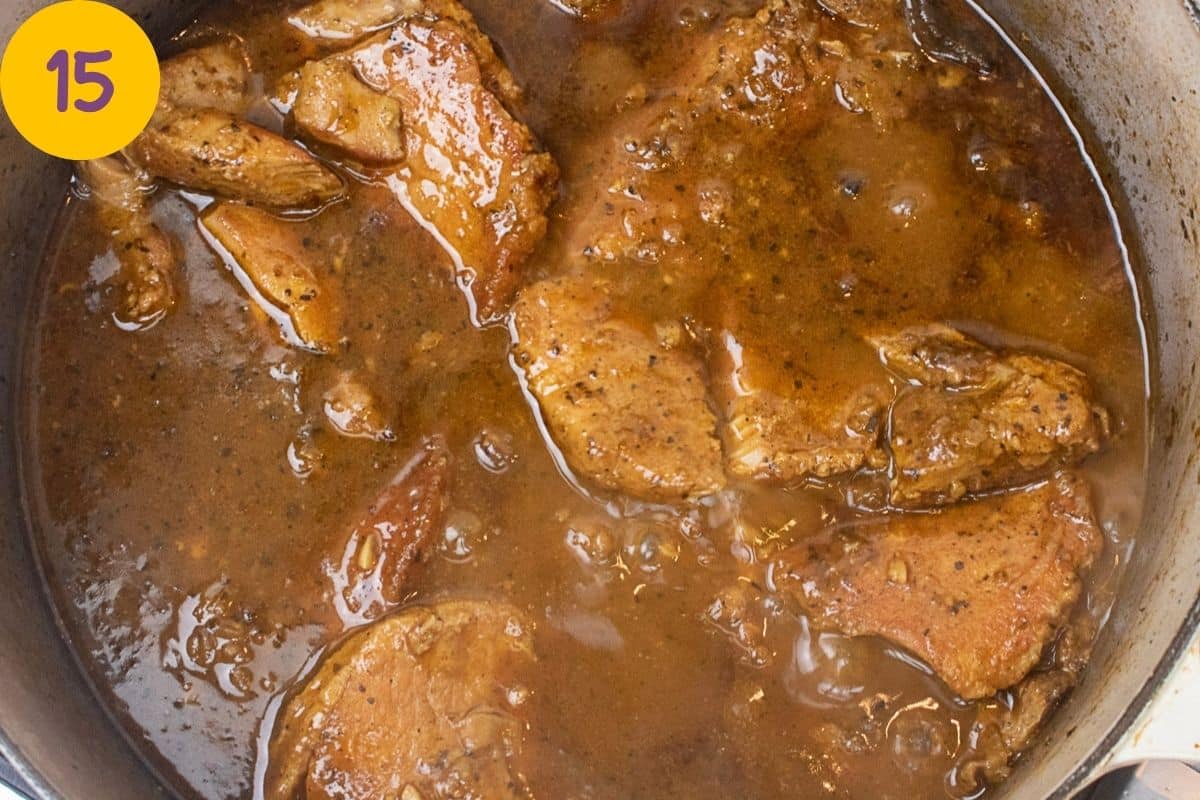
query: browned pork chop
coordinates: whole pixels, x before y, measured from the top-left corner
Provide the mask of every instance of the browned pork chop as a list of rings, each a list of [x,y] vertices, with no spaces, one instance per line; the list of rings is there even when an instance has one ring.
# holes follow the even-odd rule
[[[523,706],[528,696],[526,681],[534,661],[531,625],[518,610],[503,603],[448,601],[436,605],[409,608],[357,632],[336,646],[302,688],[281,708],[270,748],[264,795],[267,800],[355,800],[461,798],[500,800],[531,797],[518,764],[526,737]]]
[[[289,24],[317,42],[335,46],[350,43],[392,24],[404,17],[420,12],[428,4],[423,0],[321,0],[315,3],[300,8],[288,17]]]
[[[569,242],[573,253],[604,261],[626,259],[659,264],[678,250],[695,271],[698,248],[719,243],[724,206],[753,204],[777,191],[743,168],[744,158],[769,139],[801,135],[817,120],[809,113],[811,91],[824,67],[818,64],[815,42],[814,8],[795,0],[770,0],[755,16],[730,18],[715,34],[700,34],[672,81],[674,88],[655,93],[645,105],[626,111],[600,133],[584,156],[588,188],[581,189],[569,217],[573,221]],[[693,180],[696,173],[707,176],[699,185]]]
[[[780,485],[794,484],[810,478],[827,478],[885,462],[879,441],[892,391],[886,374],[869,348],[840,324],[828,325],[827,321],[790,301],[782,302],[746,290],[723,289],[717,294],[718,322],[711,331],[709,369],[715,394],[722,408],[726,468],[730,474]]]
[[[358,78],[348,57],[333,56],[322,60],[309,62],[300,68],[288,81],[295,87],[292,114],[297,129],[308,138],[340,149],[356,160],[368,164],[391,163],[402,161],[406,155],[401,106],[397,100],[369,87]]]
[[[237,276],[244,286],[249,281],[252,296],[281,326],[285,337],[313,351],[330,352],[340,339],[340,311],[338,299],[319,278],[309,255],[309,246],[295,225],[256,208],[235,203],[217,203],[200,218],[201,225],[229,255],[241,273]]]
[[[230,41],[221,41],[190,49],[162,62],[158,115],[180,108],[209,108],[232,114],[241,114],[250,102],[250,72],[245,55],[239,46]]]
[[[1009,776],[1014,758],[1032,742],[1047,718],[1078,682],[1090,656],[1098,625],[1094,617],[1077,611],[1055,641],[1049,661],[1006,693],[979,704],[967,741],[969,745],[959,754],[959,773],[965,790],[972,791],[988,784],[997,785]]]
[[[164,113],[125,150],[129,158],[152,174],[191,189],[276,208],[300,207],[315,208],[339,196],[344,191],[341,179],[301,147],[267,130],[222,111],[203,109],[177,109]]]
[[[1017,353],[998,354],[944,325],[930,325],[870,338],[885,363],[910,386],[903,388],[892,410],[890,443],[895,462],[891,502],[902,507],[919,507],[954,501],[966,494],[1014,486],[1042,477],[1057,468],[1070,465],[1097,451],[1110,432],[1107,412],[1095,402],[1089,380],[1081,371],[1056,360]]]
[[[604,283],[581,278],[542,282],[523,290],[514,308],[515,360],[539,404],[552,438],[575,473],[605,488],[652,500],[678,501],[710,494],[722,488],[721,450],[716,434],[716,419],[709,406],[701,362],[686,349],[666,347],[650,333],[615,315]]]
[[[149,194],[153,187],[148,176],[141,174],[122,158],[114,156],[77,163],[78,176],[97,205],[99,218],[112,233],[113,249],[121,268],[116,278],[122,291],[113,318],[125,329],[140,329],[149,327],[164,317],[175,305],[174,277],[179,256],[175,242],[152,221],[147,205]]]
[[[456,261],[460,280],[472,301],[475,319],[483,324],[504,315],[520,282],[520,268],[547,231],[547,209],[556,191],[558,171],[552,158],[541,150],[529,129],[512,115],[521,95],[512,76],[464,8],[452,0],[429,1],[401,14],[393,27],[301,73],[294,116],[301,132],[363,160],[403,162],[386,180],[408,211],[433,233]]]
[[[296,207],[315,208],[342,194],[342,180],[302,148],[271,132],[238,117],[250,103],[250,70],[242,49],[233,42],[223,41],[188,50],[164,62],[158,107],[150,126],[124,150],[128,158],[153,175],[191,189],[256,204],[280,208]]]
[[[787,550],[772,567],[776,586],[793,594],[820,623],[853,636],[876,634],[907,648],[921,658],[957,693],[968,700],[986,697],[1021,680],[1037,663],[1081,593],[1080,574],[1089,567],[1102,545],[1102,534],[1094,518],[1087,487],[1074,476],[1063,475],[1033,489],[959,505],[931,514],[895,515],[829,531]]]
[[[334,606],[343,624],[350,627],[374,620],[403,602],[409,590],[407,579],[410,571],[421,559],[444,518],[450,458],[443,439],[433,438],[426,442],[382,490],[351,530],[338,555],[336,566],[331,564],[328,571],[334,590]]]

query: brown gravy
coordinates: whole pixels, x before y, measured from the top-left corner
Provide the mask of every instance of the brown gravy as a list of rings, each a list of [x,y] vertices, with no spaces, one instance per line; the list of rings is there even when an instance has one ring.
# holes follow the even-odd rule
[[[553,459],[510,362],[507,329],[472,327],[444,251],[380,186],[354,185],[347,198],[306,223],[313,249],[340,279],[351,345],[334,358],[306,354],[283,344],[196,230],[196,198],[163,186],[154,196],[153,215],[186,251],[177,309],[153,328],[130,334],[112,323],[106,279],[116,266],[107,235],[87,200],[69,197],[47,262],[27,369],[27,488],[50,590],[82,662],[135,742],[185,796],[250,798],[264,720],[304,667],[342,628],[328,600],[344,533],[427,436],[444,435],[451,453],[453,490],[444,534],[410,585],[415,599],[467,596],[504,599],[527,612],[545,634],[534,695],[549,699],[537,732],[552,754],[535,777],[549,797],[965,797],[986,791],[961,777],[978,703],[963,702],[911,655],[881,640],[820,631],[801,613],[787,613],[766,633],[773,663],[756,669],[704,618],[715,595],[743,575],[742,552],[753,540],[801,541],[851,505],[877,508],[869,477],[790,489],[740,487],[728,497],[676,511],[572,486]],[[811,133],[764,146],[747,162],[764,185],[759,203],[729,211],[750,235],[696,245],[685,258],[605,266],[645,319],[706,317],[713,277],[746,282],[795,310],[777,323],[781,340],[824,342],[837,331],[945,319],[994,347],[1031,350],[1068,361],[1088,374],[1113,419],[1113,439],[1078,470],[1092,486],[1107,542],[1086,583],[1085,613],[1103,620],[1140,515],[1146,417],[1145,355],[1135,291],[1103,191],[1043,86],[988,28],[971,23],[995,67],[990,78],[952,76],[930,61],[904,77],[893,122],[850,110],[859,102],[830,84],[814,106]],[[570,248],[571,212],[589,203],[591,140],[627,97],[662,90],[694,37],[757,4],[743,0],[633,0],[612,20],[574,20],[543,0],[464,0],[525,89],[524,117],[563,171],[562,191],[528,279],[555,274]],[[182,35],[229,29],[243,38],[264,91],[306,58],[293,46],[279,2],[213,3]],[[347,369],[364,378],[381,402],[394,436],[387,442],[339,436],[324,419],[322,395]],[[829,17],[819,37],[856,49],[872,37]],[[879,32],[920,60],[896,19]],[[810,218],[837,227],[837,243],[809,235]],[[747,702],[762,707],[753,726],[730,722]],[[271,128],[281,123],[265,100],[250,115]],[[696,130],[703,148],[733,147],[716,132]],[[937,93],[938,81],[972,81],[970,93]],[[1031,218],[1005,219],[995,211],[1006,202]],[[908,103],[916,89],[932,93],[929,102]]]

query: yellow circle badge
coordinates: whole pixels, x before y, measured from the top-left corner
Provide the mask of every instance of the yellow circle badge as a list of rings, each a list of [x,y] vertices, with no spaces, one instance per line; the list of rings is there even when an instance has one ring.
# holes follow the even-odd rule
[[[63,159],[81,160],[102,157],[125,147],[147,126],[157,103],[160,79],[157,56],[146,34],[132,18],[114,7],[90,0],[65,0],[42,9],[25,21],[12,36],[0,63],[0,92],[5,110],[20,134],[38,149]]]

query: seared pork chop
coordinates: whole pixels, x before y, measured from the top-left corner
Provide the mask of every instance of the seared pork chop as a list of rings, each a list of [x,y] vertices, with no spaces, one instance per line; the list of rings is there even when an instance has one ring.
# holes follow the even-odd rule
[[[608,489],[652,500],[679,501],[713,493],[723,486],[720,445],[716,435],[717,420],[709,406],[701,362],[685,348],[667,348],[648,332],[614,314],[605,284],[580,277],[540,283],[523,290],[514,309],[515,360],[540,408],[550,434],[575,473]]]
[[[871,338],[883,360],[905,383],[891,411],[890,444],[895,462],[892,496],[894,506],[919,507],[955,501],[965,494],[1016,486],[1044,476],[1059,467],[1071,465],[1099,449],[1109,432],[1108,413],[1094,401],[1089,380],[1082,372],[1060,361],[1020,353],[998,354],[944,325],[931,325]]]
[[[965,699],[980,699],[1017,683],[1036,665],[1081,593],[1081,577],[1099,551],[1104,537],[1092,513],[1089,491],[1080,479],[1063,474],[1033,489],[957,505],[932,514],[905,514],[870,520],[825,532],[786,551],[772,567],[776,586],[793,594],[819,623],[853,636],[879,634],[923,658],[952,689]]]
[[[502,603],[450,601],[407,609],[357,632],[335,647],[278,714],[263,795],[270,800],[355,800],[461,798],[513,799],[530,797],[517,764],[525,736],[522,708],[526,694],[525,677],[534,663],[531,625],[518,610]]]

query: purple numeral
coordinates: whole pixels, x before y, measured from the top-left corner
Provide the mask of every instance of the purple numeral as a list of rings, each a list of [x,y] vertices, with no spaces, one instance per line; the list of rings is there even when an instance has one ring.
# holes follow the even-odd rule
[[[90,66],[111,60],[113,53],[109,50],[101,51],[79,51],[74,54],[74,81],[79,87],[91,84],[99,87],[99,94],[93,100],[76,99],[74,103],[75,108],[86,113],[96,112],[108,105],[114,94],[114,86],[110,78],[105,74],[89,70]],[[60,49],[53,54],[47,64],[47,70],[57,73],[56,110],[63,113],[68,110],[69,94],[69,53]]]
[[[66,50],[60,49],[54,53],[48,62],[46,67],[50,72],[58,72],[56,100],[56,108],[59,113],[68,111],[69,87],[69,56]]]
[[[80,51],[75,53],[75,81],[80,87],[89,84],[94,84],[100,87],[99,95],[93,100],[88,101],[77,99],[74,104],[78,110],[89,113],[101,110],[110,102],[114,93],[114,87],[110,78],[102,73],[89,71],[87,66],[111,60],[113,53],[109,50],[92,52]]]

